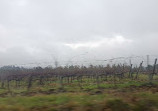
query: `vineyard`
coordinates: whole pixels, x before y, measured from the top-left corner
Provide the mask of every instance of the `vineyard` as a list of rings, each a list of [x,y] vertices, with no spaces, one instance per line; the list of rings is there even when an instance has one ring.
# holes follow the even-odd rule
[[[1,73],[0,78],[0,82],[1,86],[0,91],[0,98],[1,96],[0,104],[5,107],[0,107],[0,109],[5,110],[13,110],[13,109],[21,111],[22,110],[26,111],[33,110],[50,110],[54,111],[59,110],[67,110],[65,111],[74,110],[84,110],[89,111],[93,110],[128,111],[127,109],[132,110],[142,111],[146,111],[151,110],[156,111],[156,109],[152,109],[153,107],[157,106],[157,102],[151,100],[152,103],[150,108],[150,100],[144,103],[142,102],[143,106],[136,106],[141,101],[146,101],[139,99],[135,96],[131,96],[134,94],[145,92],[149,90],[149,91],[157,95],[158,89],[158,85],[157,64],[157,60],[156,58],[152,66],[144,67],[143,64],[143,60],[138,67],[133,67],[133,65],[123,65],[125,64],[119,65],[108,65],[104,66],[100,65],[96,66],[91,65],[87,67],[85,66],[68,66],[52,68],[53,67],[49,67],[41,68],[43,67],[27,68],[11,66],[7,66],[1,67],[0,72]],[[131,106],[124,101],[124,98],[127,102],[128,97],[133,101],[135,106]],[[108,101],[106,105],[101,102],[105,102],[105,95]],[[6,104],[16,104],[11,107],[6,106]],[[145,104],[149,105],[148,109],[139,109],[147,106]],[[84,98],[77,103],[75,102],[82,98]],[[14,102],[8,102],[12,100]],[[60,103],[56,103],[57,100]],[[78,105],[84,103],[84,105]],[[95,108],[92,108],[94,104]],[[96,106],[100,104],[102,106]],[[117,107],[120,108],[122,109],[117,109]],[[154,96],[157,98],[158,96]],[[76,100],[72,100],[75,98]],[[20,101],[20,103],[17,102]]]

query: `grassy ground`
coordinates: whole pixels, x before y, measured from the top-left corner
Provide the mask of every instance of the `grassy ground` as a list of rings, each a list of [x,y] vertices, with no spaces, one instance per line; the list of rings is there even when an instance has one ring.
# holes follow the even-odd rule
[[[114,84],[113,81],[109,80],[98,85],[94,83],[83,82],[79,88],[77,81],[68,85],[65,85],[63,89],[61,89],[59,84],[55,83],[49,84],[50,85],[40,86],[34,85],[28,92],[25,87],[13,88],[9,91],[6,89],[0,89],[0,111],[158,111],[158,86],[157,77],[155,77],[155,81],[152,84],[145,81],[147,77],[141,76],[139,80],[133,80],[125,79],[121,81],[117,81],[117,84]]]

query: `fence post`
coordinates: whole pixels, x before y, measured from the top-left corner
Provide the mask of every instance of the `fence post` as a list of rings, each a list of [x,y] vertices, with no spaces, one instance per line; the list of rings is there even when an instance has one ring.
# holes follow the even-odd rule
[[[132,76],[132,68],[133,64],[131,64],[129,74],[129,78],[133,77]]]
[[[140,64],[140,65],[137,71],[135,79],[139,78],[138,77],[138,75],[143,63],[143,60]]]
[[[149,75],[149,82],[152,83],[153,79],[153,77],[155,73],[156,67],[157,59],[156,57],[153,68],[153,72],[150,74]]]
[[[28,85],[27,90],[30,91],[30,89],[32,86],[32,75],[30,75],[30,77],[28,79]]]

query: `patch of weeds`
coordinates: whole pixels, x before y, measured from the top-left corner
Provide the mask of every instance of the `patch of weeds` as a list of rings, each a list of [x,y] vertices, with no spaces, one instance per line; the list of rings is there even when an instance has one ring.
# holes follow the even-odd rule
[[[62,97],[58,97],[55,102],[55,104],[63,104],[69,102],[71,98],[67,96],[60,96]]]
[[[75,111],[76,108],[77,110],[78,104],[74,102],[69,102],[63,105],[60,105],[58,108],[59,111]]]
[[[105,109],[106,108],[107,109],[111,109],[113,111],[130,111],[130,106],[126,103],[119,99],[116,99],[112,100],[108,100],[106,103]]]
[[[154,100],[150,100],[144,99],[142,100],[141,100],[137,102],[136,103],[135,107],[132,109],[135,111],[154,111],[153,108],[158,105],[156,103]]]
[[[102,92],[104,91],[97,89],[95,89],[91,91],[87,94],[94,95],[96,95],[104,93]]]

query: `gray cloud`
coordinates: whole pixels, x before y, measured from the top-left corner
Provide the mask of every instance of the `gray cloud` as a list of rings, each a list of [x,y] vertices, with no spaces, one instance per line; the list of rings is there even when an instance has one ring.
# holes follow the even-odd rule
[[[75,60],[89,60],[110,58],[115,57],[122,56],[141,55],[152,54],[156,54],[157,50],[157,42],[156,44],[158,33],[158,0],[56,0],[58,1],[52,0],[0,0],[0,57],[1,65],[8,64],[17,64],[34,62],[52,61],[56,58],[59,61],[69,61],[72,57],[74,61]],[[122,36],[125,41],[120,44],[114,43],[111,45],[105,45],[110,43],[110,40],[116,39],[117,36]],[[98,43],[98,41],[105,41],[96,47],[90,47]],[[71,48],[79,44],[82,47]],[[89,53],[82,54],[86,52]],[[126,42],[131,41],[133,42]],[[64,45],[69,44],[71,45]]]

